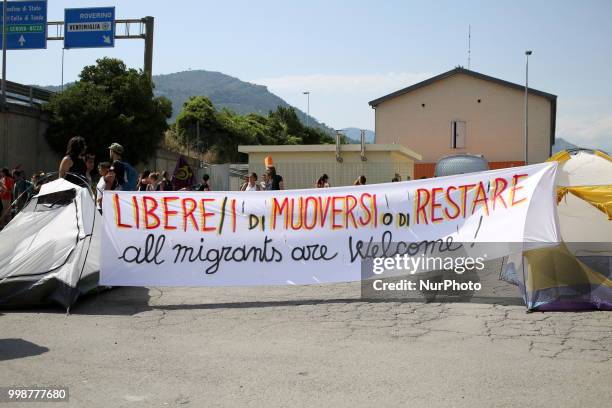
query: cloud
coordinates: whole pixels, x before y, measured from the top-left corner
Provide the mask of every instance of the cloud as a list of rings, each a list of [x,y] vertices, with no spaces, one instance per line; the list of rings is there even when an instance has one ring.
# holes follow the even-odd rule
[[[369,101],[426,79],[433,76],[429,73],[395,72],[383,73],[344,75],[315,74],[309,75],[292,75],[255,79],[250,82],[267,86],[269,90],[303,111],[307,111],[307,99],[303,92],[310,91],[310,112],[312,116],[334,128],[355,127],[374,129],[374,114],[368,103]]]
[[[589,114],[591,115],[572,116],[559,118],[559,122],[557,132],[557,136],[582,147],[599,148],[611,152],[612,150],[612,115],[606,114]]]

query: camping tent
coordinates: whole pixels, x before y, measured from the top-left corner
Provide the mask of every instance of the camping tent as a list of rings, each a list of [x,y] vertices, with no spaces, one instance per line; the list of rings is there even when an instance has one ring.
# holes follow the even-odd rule
[[[582,149],[559,152],[548,160],[559,162],[556,181],[557,187],[558,217],[563,245],[552,248],[543,248],[524,252],[526,262],[525,299],[529,309],[546,310],[612,309],[612,158],[604,152]]]
[[[68,308],[75,302],[79,295],[96,288],[98,284],[100,247],[99,242],[100,216],[95,207],[95,201],[90,189],[78,186],[63,179],[59,179],[42,185],[39,194],[33,197],[30,201],[0,233],[0,306],[29,306],[57,302]]]

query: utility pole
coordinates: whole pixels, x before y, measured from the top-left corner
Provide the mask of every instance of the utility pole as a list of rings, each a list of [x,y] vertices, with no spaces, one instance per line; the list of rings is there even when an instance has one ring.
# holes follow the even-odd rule
[[[468,70],[470,70],[471,56],[471,25],[469,25],[468,32]]]
[[[3,0],[2,37],[2,80],[1,87],[2,107],[6,109],[6,58],[7,52],[6,54],[7,49],[6,38],[6,28],[7,6],[7,0]]]
[[[145,32],[144,63],[144,71],[147,75],[149,79],[152,79],[153,48],[154,22],[154,17],[150,16],[143,17],[143,22],[145,26]]]
[[[524,104],[525,112],[524,118],[525,118],[524,128],[525,148],[525,165],[529,164],[528,163],[528,65],[529,57],[533,52],[530,50],[525,51],[526,59],[526,69],[525,74],[526,72],[525,87],[525,100]]]
[[[309,103],[310,91],[304,91],[303,94],[306,95],[307,95],[307,111],[306,126],[309,127],[309,119],[310,115],[309,110]]]

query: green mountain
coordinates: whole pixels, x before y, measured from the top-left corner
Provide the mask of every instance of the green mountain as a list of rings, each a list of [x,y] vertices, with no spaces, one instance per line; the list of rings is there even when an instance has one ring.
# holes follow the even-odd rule
[[[558,137],[555,139],[555,143],[552,148],[552,153],[554,154],[559,152],[559,151],[571,149],[580,147],[576,145],[563,139],[563,138]]]
[[[154,75],[153,80],[155,87],[155,95],[164,96],[171,100],[173,107],[173,115],[169,121],[174,121],[180,112],[184,103],[192,96],[206,95],[218,109],[227,108],[239,114],[257,113],[265,115],[270,111],[274,111],[279,106],[286,107],[290,106],[286,101],[271,92],[264,86],[246,82],[234,77],[218,72],[202,70],[191,70],[163,75]],[[318,121],[311,116],[308,122],[311,126],[321,128],[333,134],[333,129]],[[302,122],[306,123],[307,114],[296,108],[296,113]],[[61,90],[61,86],[46,86],[42,88],[57,92]]]
[[[357,144],[361,143],[360,138],[361,140],[361,129],[352,127],[348,128],[341,129],[341,133],[345,135],[349,139],[351,143],[357,143]],[[365,143],[375,143],[375,133],[371,130],[365,129]]]

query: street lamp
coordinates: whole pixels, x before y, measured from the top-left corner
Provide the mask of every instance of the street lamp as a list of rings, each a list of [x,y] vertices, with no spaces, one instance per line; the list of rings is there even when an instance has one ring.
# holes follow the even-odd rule
[[[525,51],[526,59],[526,64],[525,95],[525,116],[524,114],[525,120],[524,126],[525,148],[525,165],[529,164],[528,163],[528,65],[529,57],[532,53],[532,50]]]
[[[310,91],[304,91],[303,94],[306,95],[307,95],[307,112],[306,125],[308,128],[309,124],[309,119],[310,115],[309,110],[309,103]]]

